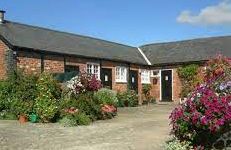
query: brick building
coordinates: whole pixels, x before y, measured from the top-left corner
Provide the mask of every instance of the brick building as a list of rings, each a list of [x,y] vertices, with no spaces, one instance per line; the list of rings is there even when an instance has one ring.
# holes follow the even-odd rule
[[[138,48],[85,36],[79,35],[47,29],[4,20],[4,11],[0,11],[0,79],[5,79],[9,71],[15,68],[19,68],[23,70],[27,73],[38,74],[42,72],[59,73],[74,71],[85,72],[96,75],[102,81],[103,85],[117,91],[123,91],[130,89],[137,91],[141,99],[142,91],[142,84],[152,84],[151,94],[159,100],[179,100],[179,94],[181,90],[181,84],[177,72],[177,67],[184,64],[197,63],[202,63],[218,53],[220,53],[226,56],[231,56],[231,37],[222,37],[202,39],[168,43],[154,44],[145,45]]]

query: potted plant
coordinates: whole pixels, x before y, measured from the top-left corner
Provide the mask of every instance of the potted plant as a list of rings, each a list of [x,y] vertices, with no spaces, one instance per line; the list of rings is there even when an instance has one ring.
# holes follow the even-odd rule
[[[27,122],[28,120],[28,118],[26,114],[20,114],[19,117],[19,122],[22,124]]]
[[[151,84],[144,84],[142,88],[142,93],[144,94],[146,103],[149,104],[151,101],[151,94],[150,93],[152,88]]]
[[[34,113],[33,113],[29,115],[29,119],[31,123],[36,123],[38,120],[38,115]]]
[[[12,103],[12,108],[13,110],[11,111],[16,112],[14,113],[18,115],[18,118],[20,123],[24,123],[28,121],[28,118],[27,113],[28,115],[31,110],[31,103],[27,101],[20,100],[16,98],[13,98]]]

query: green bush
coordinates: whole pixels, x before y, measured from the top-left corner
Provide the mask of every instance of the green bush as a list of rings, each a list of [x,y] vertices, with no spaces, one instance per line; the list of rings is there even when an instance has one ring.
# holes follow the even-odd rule
[[[125,91],[127,92],[122,92],[117,94],[118,103],[117,106],[120,107],[134,107],[138,106],[138,96],[136,92],[134,91]]]
[[[59,122],[62,126],[67,127],[72,127],[77,125],[77,123],[75,119],[73,118],[67,117],[63,117],[63,118],[59,120]]]
[[[69,97],[71,98],[65,98],[60,101],[60,110],[61,110],[73,107],[77,108],[80,111],[84,113],[89,116],[92,120],[96,120],[101,118],[101,106],[99,101],[94,97],[94,93],[92,92],[88,92],[80,94],[79,94],[75,96]],[[62,114],[61,115],[62,117]]]
[[[84,113],[77,113],[79,114],[75,115],[75,119],[78,125],[89,125],[91,122],[91,120],[89,116]]]
[[[3,112],[0,112],[0,120],[17,120],[18,119],[16,115],[14,113],[5,111],[1,111]]]
[[[102,115],[101,110],[101,106],[98,100],[94,98],[94,94],[91,92],[86,92],[88,93],[80,94],[76,97],[77,104],[76,102],[76,108],[77,108],[82,112],[89,116],[90,116],[91,119],[94,120],[100,119]]]
[[[182,90],[180,94],[181,98],[187,97],[188,93],[189,93],[193,90],[195,85],[199,82],[197,77],[198,73],[198,70],[199,66],[194,64],[190,64],[192,65],[188,65],[178,68],[178,70],[177,71],[180,78],[183,86]]]
[[[105,105],[105,104],[112,105],[116,105],[118,101],[116,92],[109,89],[103,88],[101,89],[94,94],[95,98],[98,99],[99,103]]]
[[[92,121],[89,116],[84,113],[77,111],[79,112],[73,113],[65,113],[65,115],[63,115],[62,119],[59,120],[59,123],[66,127],[70,127],[80,125],[89,125],[91,122]]]
[[[6,110],[9,109],[10,103],[10,99],[9,95],[10,95],[8,92],[7,82],[5,81],[0,81],[0,111]]]
[[[10,106],[10,107],[9,111],[13,113],[18,116],[19,115],[29,115],[33,110],[33,106],[34,102],[32,101],[24,101],[19,99],[15,97],[11,97]]]
[[[34,100],[37,95],[37,91],[36,87],[37,77],[33,75],[26,75],[19,71],[17,72],[13,72],[8,76],[7,80],[3,81],[0,82],[0,111],[7,110],[12,110],[16,113],[15,115],[21,114],[24,113],[30,113],[28,112],[32,110],[32,105],[33,107]],[[16,106],[20,107],[22,108],[17,108]]]
[[[194,64],[190,64],[192,65],[189,65],[178,68],[178,73],[180,77],[181,78],[186,81],[190,81],[194,80],[196,73],[197,75],[198,69],[199,66]]]
[[[35,101],[35,103],[34,108],[36,113],[39,117],[42,122],[50,122],[55,116],[58,111],[57,97],[58,98],[59,98],[61,94],[60,89],[57,88],[59,87],[53,78],[50,74],[42,73],[44,74],[41,74],[37,84],[38,96]]]

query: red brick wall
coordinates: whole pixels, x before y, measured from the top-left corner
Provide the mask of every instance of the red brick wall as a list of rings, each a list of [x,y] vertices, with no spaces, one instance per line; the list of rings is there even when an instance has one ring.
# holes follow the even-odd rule
[[[173,94],[173,100],[175,101],[179,101],[180,99],[180,95],[182,87],[182,86],[179,76],[177,72],[177,68],[174,68],[173,71],[173,91],[174,89]]]
[[[164,67],[164,69],[171,69],[173,72],[173,77],[172,81],[173,85],[172,84],[173,91],[172,95],[173,101],[179,101],[180,99],[180,94],[182,86],[181,83],[180,79],[178,75],[177,70],[178,66],[167,66],[169,67]],[[152,82],[152,86],[153,87],[151,91],[151,95],[155,97],[159,102],[160,100],[160,92],[161,88],[160,83],[161,78],[159,77],[155,77],[157,80],[157,84],[153,84]],[[154,70],[163,69],[161,68],[151,68]],[[152,78],[152,81],[153,81],[154,78]]]
[[[80,66],[79,67],[80,72],[86,72],[86,63],[89,62],[88,60],[83,58],[69,57],[65,57],[66,61],[66,65]]]
[[[25,72],[29,74],[37,74],[41,73],[41,55],[37,53],[31,52],[23,52],[21,51],[17,53],[17,68],[19,68]]]
[[[27,73],[40,73],[41,71],[41,55],[37,53],[31,52],[20,52],[17,57],[18,61],[17,66],[22,69]],[[64,72],[64,58],[63,56],[51,55],[44,55],[44,70],[45,72],[56,73]],[[119,92],[122,92],[127,90],[127,83],[119,83],[115,82],[115,67],[118,66],[127,66],[127,64],[119,63],[108,61],[103,61],[101,62],[102,68],[111,68],[112,70],[112,89]],[[80,58],[75,57],[71,57],[67,56],[69,57],[65,57],[66,65],[72,65],[79,66],[80,71],[82,72],[86,72],[86,64],[89,63],[96,63],[100,64],[99,60]],[[142,89],[141,80],[140,74],[139,73],[138,80],[138,89],[139,93],[140,93]],[[139,70],[139,66],[132,65],[130,69],[133,70]]]
[[[150,91],[151,96],[155,97],[157,101],[158,100],[159,102],[160,98],[160,77],[151,77],[151,83],[152,87],[151,92]],[[154,79],[155,81],[157,83],[154,83]]]
[[[63,73],[64,71],[64,57],[55,55],[44,55],[44,70],[45,72],[54,73]]]
[[[0,78],[1,80],[6,78],[7,70],[5,61],[5,57],[6,51],[8,48],[0,39]]]
[[[116,66],[126,66],[126,64],[117,63],[109,61],[103,61],[101,62],[102,68],[108,68],[112,69],[112,89],[118,92],[122,92],[127,90],[127,83],[119,83],[115,81],[115,74]]]

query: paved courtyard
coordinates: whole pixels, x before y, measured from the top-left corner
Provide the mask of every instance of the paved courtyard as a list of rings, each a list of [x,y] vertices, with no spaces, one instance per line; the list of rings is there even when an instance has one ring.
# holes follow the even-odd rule
[[[63,150],[61,149],[70,150],[163,150],[162,145],[169,137],[169,132],[170,130],[168,118],[169,114],[174,106],[171,104],[155,104],[157,105],[144,106],[136,108],[122,108],[120,109],[117,117],[111,120],[101,121],[96,122],[89,126],[69,127],[62,127],[58,124],[33,124],[29,123],[21,125],[16,121],[0,121],[0,149],[3,150]]]

